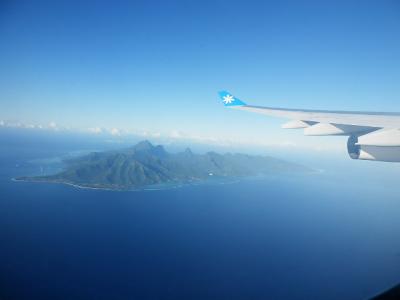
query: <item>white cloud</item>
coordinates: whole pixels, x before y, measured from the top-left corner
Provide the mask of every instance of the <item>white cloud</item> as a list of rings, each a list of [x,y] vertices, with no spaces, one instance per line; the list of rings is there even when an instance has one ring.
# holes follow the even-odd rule
[[[166,136],[167,138],[175,140],[177,139],[181,140],[185,140],[191,142],[206,144],[213,144],[222,145],[227,143],[227,140],[214,137],[207,137],[199,135],[188,134],[177,130],[173,130]]]
[[[138,132],[133,131],[129,133],[131,134],[144,137],[149,137],[158,138],[162,137],[162,134],[159,132],[143,131],[136,131]]]
[[[49,123],[48,126],[49,128],[54,130],[58,130],[57,124],[53,121]]]
[[[24,126],[21,122],[9,121],[7,122],[6,123],[5,121],[4,126],[8,127],[12,127],[17,128],[24,127]]]
[[[170,139],[171,138],[178,139],[180,138],[183,138],[184,136],[179,131],[175,130],[173,131],[169,134]]]
[[[99,134],[103,132],[103,129],[99,127],[92,127],[87,129],[90,133]]]
[[[112,128],[110,131],[111,134],[115,136],[120,136],[121,134],[120,130],[116,128]]]
[[[163,132],[142,130],[127,130],[115,128],[107,129],[100,127],[90,127],[83,130],[75,129],[78,131],[95,134],[107,133],[115,137],[122,137],[130,135],[140,137],[158,140],[158,142],[166,144],[175,142],[188,144],[192,143],[225,147],[255,147],[261,149],[290,150],[295,151],[332,152],[343,151],[344,147],[342,141],[325,142],[319,139],[314,141],[309,139],[303,141],[303,138],[291,139],[280,139],[280,137],[272,136],[260,138],[258,135],[238,136],[234,134],[229,136],[215,133],[212,133],[212,136],[206,134],[204,135],[197,133],[188,133],[176,129],[171,131]],[[18,121],[8,121],[0,120],[0,127],[27,128],[60,131],[58,130],[70,129],[66,127],[59,127],[54,121],[50,122],[46,127],[39,124],[22,123]]]
[[[336,149],[332,149],[330,144],[325,146],[315,145],[306,141],[304,143],[300,143],[289,140],[279,140],[271,142],[271,139],[266,139],[268,138],[261,139],[257,137],[229,137],[207,136],[188,134],[177,130],[173,130],[168,134],[164,137],[171,141],[176,140],[185,141],[189,143],[205,144],[224,147],[253,147],[271,149],[284,149],[288,150],[301,151],[331,151]],[[343,145],[339,145],[340,147]]]

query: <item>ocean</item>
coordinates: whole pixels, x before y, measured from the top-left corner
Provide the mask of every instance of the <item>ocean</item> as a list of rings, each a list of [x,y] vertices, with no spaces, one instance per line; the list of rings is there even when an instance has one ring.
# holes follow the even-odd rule
[[[167,189],[121,192],[77,188],[60,184],[17,182],[11,180],[14,176],[27,175],[43,171],[49,161],[55,162],[63,154],[107,147],[98,142],[68,141],[58,142],[54,136],[45,143],[39,139],[15,139],[3,133],[0,139],[0,268],[0,299],[249,299],[350,299],[366,299],[400,282],[400,200],[395,169],[376,164],[363,166],[357,162],[345,163],[356,168],[327,169],[318,173],[301,176],[274,176],[225,184],[208,184]]]

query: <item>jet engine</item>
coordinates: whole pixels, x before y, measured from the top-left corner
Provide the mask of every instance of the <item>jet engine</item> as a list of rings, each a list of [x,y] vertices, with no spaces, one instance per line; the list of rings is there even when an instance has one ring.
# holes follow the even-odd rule
[[[369,160],[377,161],[394,162],[400,162],[400,140],[396,141],[395,135],[393,135],[393,130],[380,130],[360,136],[356,135],[350,135],[347,143],[347,147],[349,155],[352,159]]]

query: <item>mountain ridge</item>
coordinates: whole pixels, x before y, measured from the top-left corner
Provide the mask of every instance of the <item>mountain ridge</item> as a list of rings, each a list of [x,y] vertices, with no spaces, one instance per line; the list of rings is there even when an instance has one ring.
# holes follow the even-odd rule
[[[281,173],[301,173],[312,171],[301,165],[270,157],[233,153],[219,154],[215,152],[208,152],[204,154],[195,154],[188,148],[178,153],[168,153],[162,145],[154,145],[145,140],[131,147],[119,150],[103,152],[93,152],[80,157],[65,160],[66,169],[54,175],[15,178],[18,180],[52,182],[70,184],[82,187],[121,190],[135,189],[162,184],[180,184],[205,181],[211,178],[218,178],[222,179],[247,177]]]

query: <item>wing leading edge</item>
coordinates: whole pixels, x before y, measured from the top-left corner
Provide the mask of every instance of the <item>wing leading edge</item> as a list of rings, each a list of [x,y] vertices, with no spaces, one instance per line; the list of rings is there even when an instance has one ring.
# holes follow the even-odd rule
[[[276,108],[257,106],[248,105],[231,94],[225,91],[219,93],[224,105],[233,108],[253,112],[270,116],[290,119],[294,120],[313,121],[311,122],[338,124],[361,126],[384,128],[400,128],[400,113],[380,112],[360,112],[317,110],[296,109]]]
[[[274,117],[290,119],[290,121],[281,127],[288,129],[304,129],[304,135],[342,135],[349,136],[348,148],[351,158],[385,161],[400,161],[400,113],[380,112],[357,112],[296,109],[276,108],[248,105],[228,92],[222,90],[219,94],[225,106],[232,108],[261,114]]]

